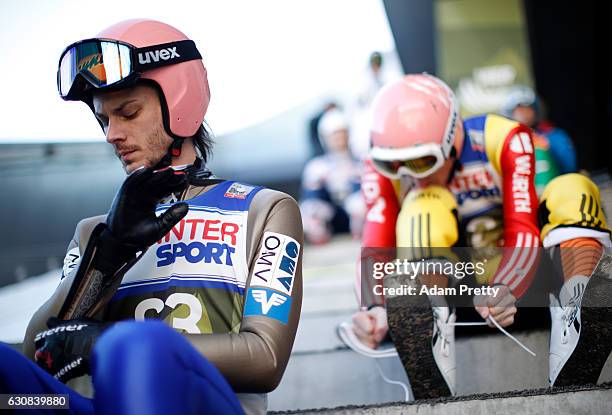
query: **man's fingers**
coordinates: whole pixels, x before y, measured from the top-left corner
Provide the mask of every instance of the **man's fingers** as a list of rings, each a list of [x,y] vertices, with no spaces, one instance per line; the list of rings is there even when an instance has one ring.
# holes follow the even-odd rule
[[[503,322],[511,320],[507,325],[512,323],[515,315],[517,311],[517,307],[512,306],[504,308],[496,307],[491,309],[491,317],[495,319],[500,325],[504,326]]]
[[[489,296],[483,295],[477,295],[473,297],[473,303],[476,309],[482,308],[486,308],[490,305],[490,301]]]
[[[475,308],[476,310],[479,314],[486,322],[489,327],[493,328],[494,326],[492,322],[488,318],[491,314],[490,308],[487,306],[476,306]]]
[[[487,301],[488,301],[488,305],[493,306],[506,306],[514,303],[516,300],[506,285],[498,285],[497,287],[499,290],[495,296],[493,295],[488,296]]]
[[[381,342],[385,337],[388,331],[388,326],[386,310],[384,308],[376,307],[368,313],[370,317],[374,323],[374,335],[377,342]]]
[[[388,327],[386,326],[382,326],[384,327],[377,327],[374,334],[374,338],[377,343],[381,343],[386,336],[388,332]]]
[[[357,338],[364,344],[373,349],[377,347],[378,342],[377,342],[372,334],[368,332],[366,332],[359,326],[355,324],[353,324],[353,331]]]
[[[372,321],[368,315],[364,312],[359,312],[353,315],[353,323],[356,328],[365,334],[370,335],[373,333],[374,326]]]
[[[486,320],[488,317],[490,313],[489,312],[489,308],[486,306],[476,306],[475,308],[476,310],[482,318]]]
[[[485,296],[481,295],[474,298],[474,302],[475,308],[482,318],[486,320],[489,327],[494,327],[493,323],[488,320],[489,315],[502,326],[502,322],[506,325],[512,324],[514,315],[516,312],[516,307],[514,306],[516,299],[509,290],[507,286],[499,285],[499,290],[496,295]]]
[[[364,328],[357,324],[353,324],[353,331],[356,336],[362,343],[371,348],[376,348],[378,343],[372,334],[372,330],[368,330],[368,328],[364,329]],[[372,328],[374,327],[370,327],[370,329]]]
[[[500,320],[496,320],[502,327],[506,327],[514,323],[514,315],[510,315],[510,316],[505,317]]]
[[[495,307],[490,307],[489,309],[490,313],[493,317],[497,319],[499,317],[511,314],[515,314],[517,310],[515,306],[511,305],[513,306]]]
[[[514,296],[508,295],[501,299],[500,299],[494,303],[489,305],[490,310],[491,309],[506,309],[514,306],[515,302]]]
[[[385,308],[377,307],[369,311],[368,314],[371,318],[375,321],[376,327],[383,327],[387,326],[387,316]]]
[[[172,206],[157,219],[159,224],[159,234],[157,239],[161,239],[165,235],[182,219],[186,216],[189,210],[189,207],[187,203],[178,203]]]
[[[152,178],[146,184],[152,194],[157,198],[161,198],[171,193],[182,190],[187,184],[187,175],[181,171],[176,171],[170,168],[167,168],[154,173]]]
[[[506,286],[500,286],[500,290],[495,297],[491,296],[490,299],[491,306],[489,310],[491,317],[503,327],[510,325],[514,322],[514,316],[518,310],[515,306],[516,299]]]
[[[361,327],[355,324],[353,326],[353,330],[356,336],[361,339],[367,339],[371,337],[371,333],[367,332]]]

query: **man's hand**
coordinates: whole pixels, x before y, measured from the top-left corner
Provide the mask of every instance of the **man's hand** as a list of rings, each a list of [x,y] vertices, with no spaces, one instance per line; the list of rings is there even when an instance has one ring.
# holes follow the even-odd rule
[[[388,331],[387,315],[385,307],[376,306],[367,311],[359,311],[354,314],[352,318],[353,322],[353,329],[355,334],[360,340],[364,344],[375,350],[385,337]]]
[[[56,318],[50,318],[47,322],[48,330],[38,333],[35,338],[35,361],[41,368],[62,382],[90,373],[90,355],[97,338],[108,325],[88,319],[60,320]]]
[[[503,327],[511,325],[514,321],[514,316],[518,310],[515,305],[516,299],[506,285],[496,285],[500,288],[496,296],[486,296],[482,295],[474,297],[474,303],[476,311],[485,319],[490,327],[495,327],[487,318],[490,316]]]
[[[170,231],[188,212],[188,205],[184,203],[176,203],[158,217],[155,213],[157,205],[163,197],[186,188],[187,182],[186,173],[168,168],[156,171],[149,168],[141,168],[135,171],[126,179],[116,195],[106,220],[108,228],[101,234],[99,248],[94,261],[94,267],[107,275],[112,275],[125,263],[135,256],[137,252],[146,249]]]

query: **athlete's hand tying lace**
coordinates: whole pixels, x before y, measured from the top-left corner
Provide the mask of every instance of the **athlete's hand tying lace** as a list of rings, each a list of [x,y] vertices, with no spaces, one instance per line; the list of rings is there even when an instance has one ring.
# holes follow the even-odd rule
[[[517,300],[506,285],[496,285],[500,288],[496,295],[491,295],[487,296],[483,295],[475,296],[474,301],[475,308],[482,318],[486,320],[489,327],[494,327],[493,323],[488,320],[489,315],[501,326],[506,327],[510,325],[514,322],[514,317],[517,311],[515,304]]]
[[[353,330],[355,334],[363,344],[373,349],[377,348],[378,346],[386,336],[388,331],[387,315],[385,307],[376,306],[366,311],[359,311],[354,314],[352,318],[353,322]]]

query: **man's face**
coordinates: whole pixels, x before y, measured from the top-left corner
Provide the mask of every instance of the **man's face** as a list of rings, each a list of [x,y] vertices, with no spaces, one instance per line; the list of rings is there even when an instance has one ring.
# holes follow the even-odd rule
[[[434,185],[446,187],[449,178],[456,158],[452,157],[445,161],[441,168],[432,174],[423,178],[418,179],[416,178],[413,179],[417,187],[422,188]]]
[[[340,129],[335,131],[327,136],[325,139],[326,145],[329,151],[334,152],[343,152],[348,150],[348,145],[349,135],[348,130],[344,129]]]
[[[535,127],[536,121],[536,114],[534,109],[530,106],[525,106],[519,105],[513,110],[512,114],[512,118],[521,123],[531,128]]]
[[[160,101],[156,90],[150,86],[142,85],[138,85],[117,91],[100,93],[93,96],[93,103],[96,118],[101,122],[107,141],[114,146],[116,155],[121,161],[127,174],[143,166],[151,167],[158,163],[167,152],[173,140],[165,131],[163,124]]]

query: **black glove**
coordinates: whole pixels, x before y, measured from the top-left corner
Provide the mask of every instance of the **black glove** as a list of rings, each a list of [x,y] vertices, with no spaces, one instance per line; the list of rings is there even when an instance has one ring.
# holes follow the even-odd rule
[[[187,175],[182,171],[176,171],[169,167],[155,172],[152,168],[142,168],[135,171],[125,180],[114,199],[106,221],[108,229],[104,230],[100,236],[93,264],[94,268],[109,276],[113,275],[124,264],[134,258],[137,252],[144,250],[160,239],[172,229],[188,213],[188,204],[178,202],[157,218],[155,212],[157,205],[163,197],[183,189],[187,186]]]
[[[35,338],[35,362],[44,370],[59,380],[64,383],[71,379],[90,373],[90,357],[93,346],[97,338],[109,324],[87,319],[63,320],[52,317],[47,322],[48,330],[38,333]]]

